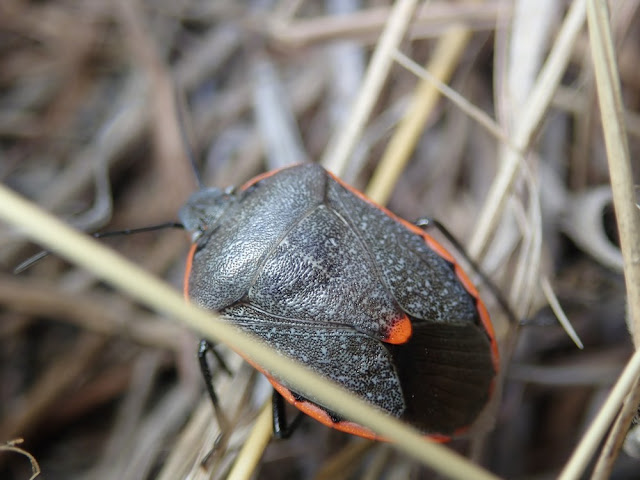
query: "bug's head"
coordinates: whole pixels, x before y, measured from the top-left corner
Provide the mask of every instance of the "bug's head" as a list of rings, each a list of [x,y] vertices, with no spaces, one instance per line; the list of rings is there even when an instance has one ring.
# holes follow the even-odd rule
[[[229,205],[235,201],[234,186],[223,190],[218,188],[205,188],[192,194],[185,205],[181,208],[178,215],[181,222],[185,229],[191,233],[193,242],[197,241],[205,231],[212,230],[218,221],[223,215]]]

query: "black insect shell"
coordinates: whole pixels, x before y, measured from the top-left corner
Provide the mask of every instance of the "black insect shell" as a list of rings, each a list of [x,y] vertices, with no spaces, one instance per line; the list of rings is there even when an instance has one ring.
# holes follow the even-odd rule
[[[426,433],[450,434],[471,424],[488,400],[495,374],[490,337],[480,320],[476,299],[466,290],[450,264],[427,245],[424,238],[351,191],[318,165],[308,164],[282,169],[237,192],[208,189],[195,193],[180,213],[180,219],[199,245],[192,261],[188,290],[193,302],[219,312],[224,318],[267,342],[271,347],[303,363],[393,415],[409,422]],[[413,335],[403,344],[387,343],[397,321],[409,317]],[[286,382],[275,379],[287,388]]]

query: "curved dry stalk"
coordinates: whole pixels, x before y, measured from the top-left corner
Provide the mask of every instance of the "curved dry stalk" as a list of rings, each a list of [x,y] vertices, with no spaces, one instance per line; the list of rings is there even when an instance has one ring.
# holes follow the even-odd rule
[[[623,273],[624,263],[620,249],[607,236],[603,222],[603,215],[607,206],[611,205],[612,199],[612,192],[609,185],[603,185],[573,194],[567,198],[568,208],[566,214],[562,215],[562,225],[564,230],[581,249],[593,257],[600,263],[618,272]]]
[[[40,467],[36,459],[32,454],[22,448],[15,446],[20,444],[24,441],[21,437],[7,442],[5,445],[0,445],[0,451],[11,451],[22,455],[26,457],[29,461],[31,466],[32,474],[29,480],[33,480],[39,476],[41,472]]]

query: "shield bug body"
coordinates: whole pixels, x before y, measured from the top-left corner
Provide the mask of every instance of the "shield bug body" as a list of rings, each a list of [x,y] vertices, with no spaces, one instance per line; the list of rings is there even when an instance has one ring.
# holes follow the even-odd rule
[[[464,431],[474,422],[490,397],[498,364],[498,351],[488,313],[471,282],[450,254],[429,235],[366,198],[317,165],[305,164],[278,170],[258,177],[236,190],[204,189],[194,194],[180,212],[180,220],[194,238],[185,276],[185,294],[199,306],[218,311],[222,317],[281,352],[350,390],[356,395],[428,434],[445,438]],[[326,408],[291,391],[286,382],[255,365],[291,404],[330,427],[372,439],[376,435],[362,426],[341,419]]]

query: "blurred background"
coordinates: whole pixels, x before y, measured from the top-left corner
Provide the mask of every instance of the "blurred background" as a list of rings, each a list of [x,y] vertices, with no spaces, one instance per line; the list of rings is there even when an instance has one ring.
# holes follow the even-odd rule
[[[148,226],[177,219],[177,211],[197,186],[187,152],[192,149],[207,186],[240,185],[261,172],[290,163],[321,160],[337,135],[354,122],[351,106],[362,92],[367,66],[392,10],[392,2],[380,0],[272,1],[130,0],[41,1],[3,0],[0,6],[0,177],[3,183],[80,230],[91,232]],[[236,373],[216,380],[223,402],[233,409],[234,433],[226,450],[202,464],[218,435],[196,363],[197,337],[176,323],[139,306],[86,273],[52,254],[16,276],[12,269],[41,249],[3,223],[0,230],[0,445],[22,437],[20,447],[35,457],[46,479],[89,478],[225,478],[270,388],[233,354],[224,353]],[[457,439],[450,446],[505,478],[555,478],[634,349],[625,320],[625,289],[587,33],[584,25],[569,48],[568,64],[552,94],[551,106],[537,126],[499,228],[483,253],[483,266],[524,323],[516,330],[489,291],[482,288],[504,350],[504,382],[495,404],[495,426],[474,439]],[[462,243],[467,245],[504,153],[504,143],[453,102],[440,98],[427,110],[419,77],[394,62],[380,89],[375,91],[370,115],[340,174],[347,182],[364,191],[382,159],[399,156],[391,141],[416,104],[427,113],[386,199],[390,210],[411,221],[426,215],[440,219]],[[507,136],[516,132],[542,64],[555,46],[561,26],[573,1],[419,1],[398,48],[405,56],[430,70],[435,57],[448,62],[442,80],[501,126]],[[269,443],[254,478],[433,478],[433,474],[384,444],[373,444],[330,430],[307,418],[292,439]],[[611,13],[632,159],[637,157],[640,133],[640,23],[637,0],[616,3]],[[183,231],[166,230],[102,240],[115,250],[180,289],[189,239]],[[0,453],[0,479],[29,479],[32,470],[28,457],[6,447]],[[559,325],[541,289],[546,278],[585,346],[579,349]],[[612,479],[640,479],[640,460],[623,452],[613,467]],[[522,255],[539,238],[538,253]]]

